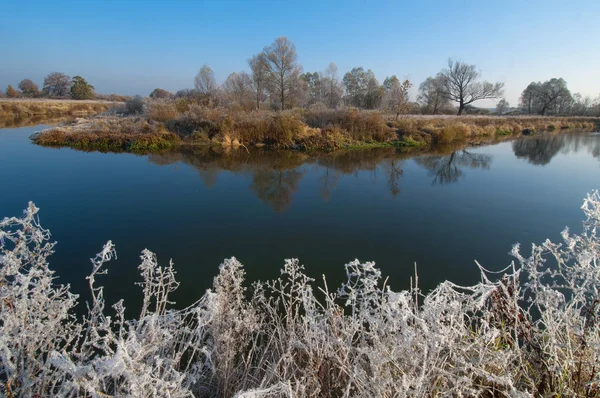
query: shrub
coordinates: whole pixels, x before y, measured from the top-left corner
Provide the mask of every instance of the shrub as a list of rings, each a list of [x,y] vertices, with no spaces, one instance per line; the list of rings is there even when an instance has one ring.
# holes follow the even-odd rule
[[[144,110],[145,110],[145,114],[149,119],[154,120],[161,122],[166,122],[174,119],[178,117],[179,115],[176,105],[173,101],[165,100],[152,100],[146,102]]]
[[[149,96],[150,98],[155,99],[168,99],[173,97],[173,94],[165,90],[160,88],[157,88],[151,92]]]
[[[127,113],[132,114],[142,114],[144,110],[144,101],[142,97],[138,95],[137,95],[132,98],[128,100],[125,102]]]

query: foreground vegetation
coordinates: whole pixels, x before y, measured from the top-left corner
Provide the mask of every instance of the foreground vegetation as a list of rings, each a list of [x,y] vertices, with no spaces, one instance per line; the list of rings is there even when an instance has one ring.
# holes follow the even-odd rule
[[[129,116],[112,115],[77,121],[71,124],[50,128],[33,136],[33,141],[41,145],[59,146],[110,151],[156,151],[187,145],[217,145],[234,148],[254,146],[265,146],[280,149],[321,150],[330,151],[346,148],[396,147],[405,150],[425,149],[440,145],[476,142],[482,139],[499,140],[546,130],[575,129],[592,130],[600,127],[600,118],[580,117],[549,117],[527,116],[510,117],[476,116],[461,117],[447,116],[423,116],[413,115],[397,118],[393,114],[349,108],[337,109],[316,108],[306,109],[297,108],[287,111],[247,111],[201,105],[191,100],[183,99],[137,100],[128,102]]]
[[[0,127],[19,124],[23,120],[39,118],[46,118],[50,119],[65,116],[89,116],[108,111],[122,109],[123,103],[108,101],[91,100],[87,101],[83,100],[75,101],[76,100],[34,99],[0,99]]]
[[[348,280],[335,290],[306,276],[298,260],[286,260],[280,278],[247,286],[242,265],[234,258],[223,261],[212,288],[191,307],[174,310],[168,296],[178,287],[173,264],[159,266],[155,254],[144,249],[140,267],[143,302],[138,319],[125,320],[123,300],[108,308],[98,281],[107,272],[106,263],[117,256],[110,240],[93,260],[89,283],[92,298],[83,321],[72,315],[78,298],[65,285],[58,285],[47,259],[54,249],[49,232],[39,225],[37,208],[31,203],[22,218],[6,218],[0,222],[0,306],[2,325],[0,340],[0,378],[5,396],[127,396],[346,397],[501,396],[519,397],[552,396],[600,397],[600,325],[598,318],[600,307],[600,276],[597,265],[600,258],[600,196],[597,191],[586,198],[582,208],[586,216],[582,235],[563,233],[564,244],[533,245],[531,254],[523,257],[517,244],[512,251],[516,261],[492,279],[481,265],[481,283],[465,288],[446,281],[428,294],[419,290],[416,274],[409,291],[393,292],[373,263],[355,260],[346,265]]]

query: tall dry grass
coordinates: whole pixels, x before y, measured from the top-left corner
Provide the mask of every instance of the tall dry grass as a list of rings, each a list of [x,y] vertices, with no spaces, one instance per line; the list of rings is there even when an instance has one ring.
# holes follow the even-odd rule
[[[24,119],[41,116],[45,117],[70,116],[87,116],[109,111],[110,110],[120,110],[123,104],[118,102],[87,100],[62,100],[40,99],[0,99],[0,121],[15,120]]]
[[[139,98],[135,114],[146,119],[148,124],[160,125],[177,137],[170,141],[184,144],[215,144],[229,146],[265,145],[270,147],[286,149],[323,150],[393,145],[404,148],[428,148],[432,146],[479,141],[483,138],[500,140],[544,130],[573,129],[592,129],[600,127],[600,118],[566,117],[542,117],[424,116],[407,116],[398,120],[389,115],[375,111],[363,111],[355,109],[295,109],[282,112],[265,110],[251,111],[220,107],[208,107],[185,98],[156,100]],[[111,130],[111,136],[132,134],[131,128],[124,127],[131,124],[131,120],[121,116],[120,130]],[[82,126],[74,126],[77,134],[70,136],[74,138],[83,132]],[[64,126],[61,131],[67,132],[71,127]],[[139,127],[137,123],[131,127]]]

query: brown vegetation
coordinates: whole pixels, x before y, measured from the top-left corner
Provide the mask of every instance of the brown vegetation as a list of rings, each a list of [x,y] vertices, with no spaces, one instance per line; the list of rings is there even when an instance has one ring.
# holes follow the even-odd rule
[[[26,119],[38,116],[43,116],[49,118],[63,116],[88,116],[112,110],[117,110],[122,107],[122,103],[114,102],[92,100],[88,101],[80,100],[66,100],[34,99],[29,98],[27,99],[0,99],[0,123],[8,124],[12,121],[17,121],[22,119]]]
[[[163,125],[149,121],[140,117],[102,117],[89,120],[78,119],[72,124],[67,126],[48,129],[33,135],[32,140],[40,145],[55,146],[66,146],[81,149],[94,149],[106,151],[125,151],[132,152],[161,150],[170,148],[174,142],[178,141],[177,136],[166,131]]]
[[[445,144],[457,141],[465,141],[470,142],[475,140],[479,137],[507,137],[523,135],[531,135],[541,131],[550,131],[562,129],[592,130],[600,128],[600,118],[586,117],[548,117],[526,116],[499,117],[491,116],[426,116],[413,115],[399,120],[389,120],[388,124],[396,128],[397,133],[401,136],[407,137],[417,141],[423,141],[429,144]]]
[[[135,107],[127,106],[136,117],[114,115],[95,118],[86,123],[79,121],[74,124],[46,130],[36,137],[35,142],[42,144],[61,145],[61,139],[65,140],[64,145],[93,149],[109,149],[113,147],[126,150],[163,149],[174,145],[195,144],[247,147],[253,145],[284,149],[325,150],[329,151],[344,148],[362,148],[382,146],[393,146],[405,148],[427,148],[455,143],[464,143],[506,139],[524,134],[533,134],[537,131],[569,128],[590,130],[600,126],[600,118],[570,117],[556,117],[408,116],[398,119],[392,114],[346,108],[336,110],[323,108],[297,109],[285,111],[244,111],[221,107],[213,108],[201,105],[188,98],[153,100],[138,98]],[[150,141],[139,147],[130,143],[139,141],[143,137]],[[86,137],[86,133],[93,134],[93,139]]]

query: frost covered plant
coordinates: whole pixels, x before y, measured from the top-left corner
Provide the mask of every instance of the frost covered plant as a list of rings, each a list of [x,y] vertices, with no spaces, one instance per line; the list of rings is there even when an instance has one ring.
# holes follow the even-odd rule
[[[285,261],[280,278],[246,287],[243,266],[234,258],[223,261],[213,287],[194,304],[179,311],[168,298],[178,286],[172,261],[163,268],[152,251],[142,251],[140,268],[143,302],[138,318],[126,320],[122,300],[107,309],[100,280],[108,272],[107,263],[117,255],[110,241],[93,260],[89,283],[92,296],[87,315],[80,321],[72,315],[77,298],[67,286],[57,285],[47,260],[53,249],[49,232],[39,225],[36,206],[30,204],[22,218],[6,218],[0,222],[0,378],[2,393],[9,397],[65,396],[206,397],[315,397],[532,396],[600,396],[599,254],[600,196],[597,191],[587,196],[582,207],[586,217],[581,235],[563,231],[563,242],[533,245],[529,257],[522,255],[518,244],[512,249],[516,261],[494,276],[480,265],[481,283],[466,288],[446,281],[426,295],[418,289],[417,278],[409,291],[393,292],[373,263],[355,260],[346,265],[347,281],[332,291],[324,279],[319,288],[296,259]]]

